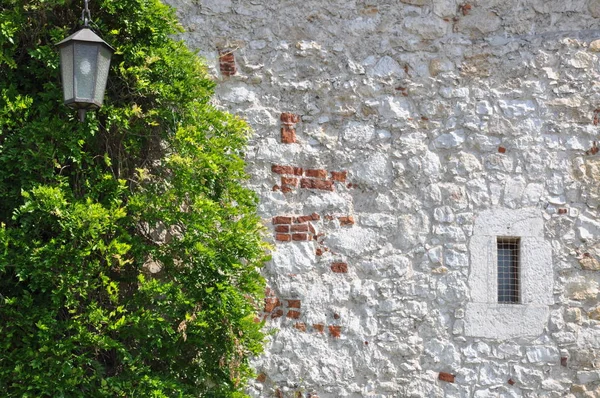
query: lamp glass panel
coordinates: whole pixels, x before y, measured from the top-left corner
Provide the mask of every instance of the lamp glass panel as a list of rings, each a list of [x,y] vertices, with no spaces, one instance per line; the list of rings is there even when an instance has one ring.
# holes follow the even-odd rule
[[[91,101],[93,99],[96,80],[97,57],[99,44],[75,43],[75,50],[74,64],[75,74],[75,91],[77,100],[87,100]]]
[[[99,51],[98,62],[98,67],[96,84],[95,89],[95,99],[98,104],[102,104],[107,83],[108,76],[112,52],[108,49],[106,47],[102,46]]]
[[[61,47],[60,49],[62,81],[64,101],[70,100],[74,97],[73,82],[73,55],[74,47],[73,43]]]

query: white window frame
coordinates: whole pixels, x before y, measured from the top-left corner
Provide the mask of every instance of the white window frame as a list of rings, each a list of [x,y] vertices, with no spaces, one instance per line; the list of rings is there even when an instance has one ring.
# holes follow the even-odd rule
[[[553,292],[554,273],[552,263],[552,247],[544,238],[542,210],[531,208],[513,210],[509,209],[499,208],[483,211],[476,219],[469,244],[470,258],[470,270],[469,279],[470,299],[465,308],[465,336],[499,339],[509,339],[519,337],[536,337],[542,334],[548,320],[549,306],[554,303]],[[497,237],[520,237],[520,303],[498,303]]]

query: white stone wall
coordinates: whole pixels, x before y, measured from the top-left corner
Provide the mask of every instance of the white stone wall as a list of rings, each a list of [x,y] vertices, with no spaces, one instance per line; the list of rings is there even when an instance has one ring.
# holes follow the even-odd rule
[[[188,44],[203,55],[218,82],[216,104],[245,118],[256,131],[247,153],[252,187],[260,196],[260,212],[274,244],[273,260],[263,270],[270,286],[263,315],[273,332],[265,354],[255,361],[259,377],[249,388],[254,397],[531,397],[600,396],[600,256],[598,207],[600,203],[600,154],[595,142],[600,140],[600,0],[481,0],[462,3],[446,0],[169,0],[178,10]],[[476,221],[489,214],[535,214],[541,224],[538,239],[541,251],[540,279],[553,281],[542,293],[542,313],[515,309],[497,331],[487,329],[468,311],[474,303],[472,280],[477,254]],[[537,326],[524,334],[515,329],[529,323],[528,316]]]

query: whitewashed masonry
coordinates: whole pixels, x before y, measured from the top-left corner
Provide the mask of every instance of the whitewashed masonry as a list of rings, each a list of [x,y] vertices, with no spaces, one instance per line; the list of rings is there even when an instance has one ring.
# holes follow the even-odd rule
[[[599,135],[600,110],[600,0],[276,0],[169,0],[177,9],[187,43],[204,57],[218,84],[215,104],[245,118],[256,132],[247,151],[250,185],[260,196],[259,210],[275,246],[273,260],[263,269],[270,287],[261,316],[274,331],[264,355],[254,361],[259,376],[248,389],[253,397],[600,397],[600,250],[599,237],[600,173]],[[511,225],[509,236],[522,236],[522,303],[502,306],[495,303],[494,237]]]

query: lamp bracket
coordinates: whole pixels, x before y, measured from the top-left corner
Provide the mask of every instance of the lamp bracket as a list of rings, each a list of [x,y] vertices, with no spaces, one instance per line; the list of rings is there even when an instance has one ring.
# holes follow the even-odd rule
[[[84,0],[84,9],[82,10],[81,19],[82,22],[85,27],[89,27],[89,23],[91,20],[91,15],[90,11],[88,7],[88,0]]]

